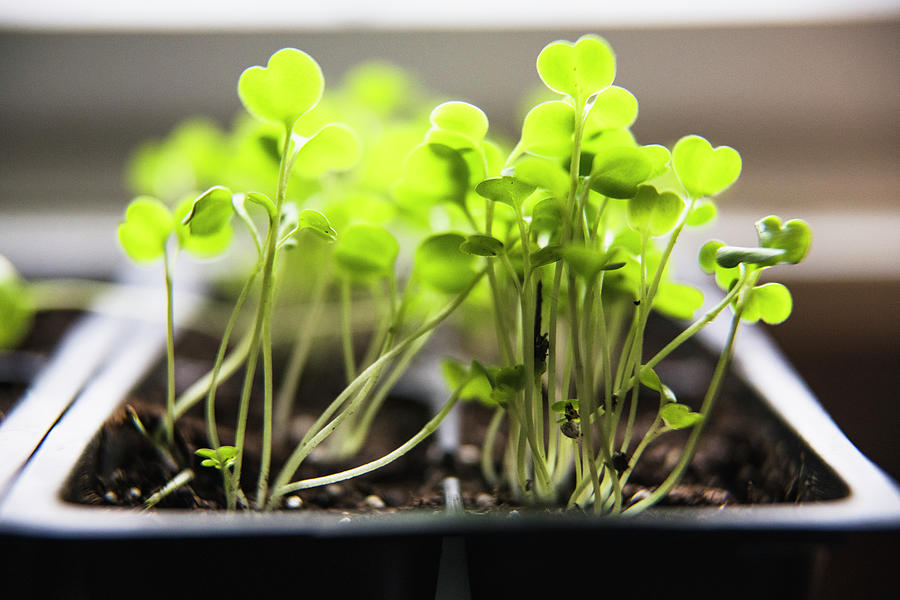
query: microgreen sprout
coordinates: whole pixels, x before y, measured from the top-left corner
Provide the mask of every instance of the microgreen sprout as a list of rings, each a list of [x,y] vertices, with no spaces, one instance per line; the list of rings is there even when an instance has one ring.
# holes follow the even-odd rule
[[[118,232],[121,245],[136,263],[164,263],[168,384],[165,439],[172,446],[175,421],[193,406],[204,401],[208,445],[196,451],[202,466],[221,472],[227,508],[276,509],[287,494],[365,474],[397,459],[432,433],[458,401],[475,399],[492,409],[481,451],[481,468],[487,484],[507,487],[524,503],[565,505],[610,515],[639,513],[663,498],[684,474],[721,389],[741,321],[777,324],[788,318],[793,304],[786,286],[759,278],[770,267],[801,262],[808,250],[811,234],[805,222],[769,216],[757,223],[758,245],[748,248],[711,240],[700,250],[699,265],[722,288],[722,298],[698,317],[705,298],[699,289],[676,280],[670,263],[682,230],[711,222],[717,214],[717,196],[734,184],[743,169],[739,152],[696,135],[683,136],[671,147],[639,143],[630,130],[639,113],[636,96],[615,84],[617,59],[606,40],[593,35],[548,44],[537,56],[537,74],[553,98],[537,103],[525,115],[518,140],[509,150],[491,138],[487,114],[468,102],[450,101],[393,121],[401,110],[410,110],[403,76],[383,67],[354,74],[343,93],[328,93],[317,61],[298,49],[283,49],[241,75],[236,89],[246,112],[229,135],[202,121],[187,122],[164,143],[145,147],[131,169],[132,181],[147,188],[129,206]],[[468,363],[446,360],[442,366],[451,394],[440,410],[417,434],[380,459],[313,479],[293,480],[315,449],[346,461],[357,455],[390,391],[439,326],[460,311],[479,328],[485,315],[492,323],[489,346]],[[244,263],[234,304],[224,325],[212,369],[179,394],[175,388],[172,262],[178,250],[207,257],[221,255],[235,237],[234,224],[250,241],[234,250]],[[329,311],[336,316],[329,335],[339,350],[345,386],[297,439],[279,472],[271,474],[274,441],[287,442],[289,416],[301,397],[299,384]],[[658,364],[728,309],[733,313],[729,334],[699,407],[682,401],[659,375]],[[622,492],[646,449],[660,437],[678,429],[690,433],[668,477],[647,496],[632,503]],[[243,376],[233,439],[221,440],[215,400],[220,384],[241,370]],[[244,470],[251,404],[259,401],[261,450],[254,494],[245,494]],[[644,342],[652,311],[687,323],[682,331],[652,356]],[[291,347],[281,382],[276,382],[273,356],[276,339],[290,330]],[[13,315],[8,291],[18,284],[8,275],[0,278],[0,308]],[[650,427],[638,431],[638,405],[655,397]],[[173,480],[154,499],[189,481],[186,464],[173,468]],[[501,463],[493,461],[498,440],[505,439]],[[262,395],[253,395],[255,380],[262,380]]]

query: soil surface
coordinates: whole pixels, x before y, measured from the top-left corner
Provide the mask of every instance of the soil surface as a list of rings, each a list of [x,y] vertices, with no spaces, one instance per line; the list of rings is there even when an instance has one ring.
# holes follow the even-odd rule
[[[728,378],[713,416],[705,430],[696,455],[681,484],[671,491],[660,505],[720,506],[743,504],[808,501],[841,497],[841,485],[817,458],[791,440],[786,430],[734,376]],[[464,507],[470,511],[483,512],[521,508],[508,489],[487,486],[480,473],[480,443],[492,410],[474,403],[461,403],[455,410],[460,411],[460,444],[454,454],[442,454],[432,436],[404,457],[369,475],[327,486],[305,490],[285,499],[283,509],[341,512],[388,512],[422,508],[440,509],[444,503],[442,482],[449,474],[460,479]],[[138,506],[182,469],[190,466],[196,478],[164,498],[157,507],[220,509],[225,504],[219,471],[201,466],[194,450],[208,446],[200,405],[178,422],[177,465],[162,459],[158,449],[136,429],[124,406],[101,429],[71,477],[66,498],[72,502],[101,505]],[[323,452],[313,452],[294,479],[320,476],[356,466],[385,455],[414,435],[427,421],[434,410],[411,398],[391,397],[380,412],[363,451],[350,462],[330,461]],[[626,503],[638,501],[664,479],[678,457],[687,432],[666,433],[648,447],[624,492]],[[702,390],[694,381],[708,382],[713,364],[695,351],[680,351],[656,371],[679,393],[679,401],[697,408]],[[341,389],[339,378],[312,378],[303,383],[298,398],[311,405],[293,417],[288,439],[274,449],[272,474],[276,471],[314,417],[308,408],[320,408]],[[127,401],[149,431],[159,428],[165,394],[165,365],[160,365]],[[179,345],[179,387],[184,387],[210,367],[208,360],[214,349],[197,337]],[[221,424],[234,422],[228,407],[234,408],[242,377],[234,377],[221,388],[216,405],[222,443],[231,443],[232,433]],[[243,487],[248,493],[256,489],[259,440],[249,436],[242,477]],[[319,367],[341,364],[340,360],[321,353]],[[649,415],[639,415],[636,427],[637,436],[649,425]],[[641,399],[641,405],[652,409],[657,401],[650,397]],[[250,432],[259,416],[251,414]],[[309,373],[323,373],[312,364]],[[499,443],[495,457],[500,462]]]

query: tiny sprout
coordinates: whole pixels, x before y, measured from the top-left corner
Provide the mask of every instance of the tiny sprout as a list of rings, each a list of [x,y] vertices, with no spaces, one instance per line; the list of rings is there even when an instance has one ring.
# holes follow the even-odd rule
[[[217,449],[201,448],[196,450],[195,454],[203,458],[200,465],[220,470],[229,469],[233,467],[237,456],[237,449],[233,446],[221,446]]]

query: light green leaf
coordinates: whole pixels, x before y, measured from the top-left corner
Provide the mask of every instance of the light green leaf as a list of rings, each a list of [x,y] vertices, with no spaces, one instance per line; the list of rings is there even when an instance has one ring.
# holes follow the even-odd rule
[[[118,228],[118,238],[121,245],[131,259],[140,263],[150,262],[161,258],[165,250],[166,243],[175,226],[173,215],[165,205],[157,199],[147,196],[140,196],[132,201],[126,209],[125,220]]]
[[[661,407],[659,413],[668,428],[675,430],[688,428],[698,423],[703,420],[703,416],[697,412],[692,412],[688,406],[682,404],[672,403],[667,403]]]
[[[241,74],[238,85],[238,94],[243,104],[249,113],[263,121],[282,124],[290,131],[295,120],[319,102],[324,89],[324,78],[317,62],[307,54],[294,48],[285,48],[271,55],[266,67],[254,66],[247,69]]]
[[[233,228],[227,220],[216,229],[207,234],[201,235],[192,233],[190,226],[183,224],[196,202],[189,197],[177,206],[174,216],[176,234],[179,247],[197,258],[211,258],[219,255],[227,249],[233,238]],[[234,209],[229,195],[229,211]]]
[[[297,220],[297,231],[308,230],[323,239],[330,242],[337,239],[337,233],[330,223],[327,217],[319,211],[312,209],[305,209],[299,212]]]
[[[544,232],[553,234],[561,228],[563,223],[564,208],[561,201],[554,197],[548,197],[536,203],[532,210],[532,217],[530,226],[532,231]]]
[[[469,140],[470,145],[476,145],[483,140],[488,130],[489,125],[487,117],[481,109],[469,103],[460,101],[453,101],[443,103],[434,108],[429,116],[433,128],[456,133]]]
[[[634,198],[638,191],[638,186],[651,176],[652,164],[646,154],[639,148],[619,147],[595,156],[593,163],[590,181],[591,189],[611,198],[624,199]]]
[[[194,200],[188,213],[180,223],[189,226],[190,234],[198,236],[207,236],[212,235],[228,225],[233,214],[232,191],[222,186],[214,186],[204,192]]]
[[[305,139],[298,149],[295,161],[294,172],[303,177],[311,179],[316,179],[331,171],[342,171],[350,169],[358,163],[362,152],[362,144],[356,133],[346,125],[336,123],[332,123],[317,131],[312,137]]]
[[[402,188],[403,194],[420,199],[424,202],[439,202],[448,201],[463,205],[469,188],[469,168],[465,160],[458,151],[445,145],[427,143],[418,146],[411,151],[404,164],[402,180],[399,184]]]
[[[545,158],[533,157],[526,157],[516,163],[513,170],[516,178],[520,180],[545,190],[555,197],[561,199],[568,197],[569,178],[564,169],[554,161]]]
[[[687,226],[701,226],[714,220],[717,215],[717,208],[714,202],[706,198],[704,198],[695,202],[694,206],[688,216],[686,222]]]
[[[535,269],[545,265],[554,263],[558,261],[562,258],[562,248],[558,245],[549,245],[531,253],[530,260],[531,268]]]
[[[334,257],[337,265],[345,274],[355,277],[390,277],[393,273],[394,267],[399,251],[399,246],[393,235],[383,227],[366,224],[357,224],[349,227],[339,237],[334,250]]]
[[[681,138],[676,144],[673,150],[673,166],[680,180],[692,197],[697,198],[719,193],[736,181],[740,174],[742,166],[740,154],[733,148],[726,146],[721,146],[714,149],[707,140],[699,136],[693,135]]]
[[[509,205],[518,210],[527,197],[528,198],[535,189],[534,185],[527,183],[515,177],[506,176],[485,179],[476,186],[475,191],[484,198]]]
[[[592,132],[626,128],[631,126],[636,120],[638,112],[638,103],[636,98],[626,89],[616,86],[612,86],[599,93],[594,97],[585,121],[585,131]]]
[[[611,262],[611,255],[600,250],[579,246],[572,245],[562,248],[561,255],[568,265],[580,276],[590,282],[594,280],[602,270],[614,270],[622,267],[625,263],[615,262]]]
[[[748,321],[753,322],[760,320],[773,325],[781,323],[789,317],[792,311],[792,297],[788,288],[779,283],[768,283],[753,288],[744,307],[742,318]]]
[[[598,36],[588,35],[582,37],[575,43],[564,41],[553,42],[543,49],[537,59],[537,69],[541,78],[550,89],[585,101],[589,96],[610,86],[615,78],[616,67],[614,54],[609,44]]]
[[[571,151],[575,126],[575,111],[570,103],[562,101],[549,101],[537,105],[529,111],[524,120],[520,145],[521,149],[532,154],[556,158],[568,156]]]
[[[684,208],[684,201],[676,194],[672,192],[658,192],[655,187],[648,185],[641,185],[638,189],[636,195],[628,201],[627,216],[629,226],[637,231],[647,231],[653,237],[664,235],[674,228]]]
[[[677,319],[687,320],[692,318],[697,310],[702,306],[704,298],[703,293],[698,289],[690,285],[668,281],[664,281],[660,285],[653,301],[653,309],[665,315]]]
[[[776,216],[769,216],[755,223],[760,244],[765,248],[780,249],[784,250],[784,254],[778,257],[776,261],[768,264],[788,263],[793,264],[801,262],[808,252],[811,241],[811,231],[807,223],[799,219],[794,219],[782,224],[780,218]]]
[[[415,261],[415,275],[425,284],[440,291],[451,294],[459,293],[469,285],[476,275],[473,267],[476,257],[461,251],[460,247],[466,238],[458,233],[445,233],[433,235],[425,239],[416,250]]]
[[[0,255],[0,349],[8,349],[16,347],[26,335],[31,325],[35,309],[33,298],[28,288],[13,265],[4,256]]]
[[[474,234],[467,237],[465,241],[460,246],[460,250],[466,253],[478,256],[485,256],[489,257],[496,256],[503,252],[503,243],[494,237],[480,234]]]

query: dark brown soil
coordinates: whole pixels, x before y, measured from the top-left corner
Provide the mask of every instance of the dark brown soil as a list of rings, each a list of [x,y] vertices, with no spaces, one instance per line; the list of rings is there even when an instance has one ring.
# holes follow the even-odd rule
[[[736,504],[795,502],[841,497],[843,487],[813,455],[793,441],[786,430],[739,381],[730,376],[690,468],[681,484],[671,492],[661,505],[726,506]],[[400,460],[366,476],[325,487],[300,491],[284,508],[325,511],[392,511],[444,505],[441,482],[448,474],[460,478],[464,507],[475,512],[519,508],[508,489],[490,489],[483,480],[478,465],[480,440],[490,418],[490,410],[477,404],[463,404],[456,408],[461,411],[461,445],[455,456],[440,456],[435,443],[429,439]],[[219,472],[201,466],[193,450],[208,446],[199,408],[178,422],[180,466],[166,465],[153,445],[136,430],[123,407],[101,430],[70,480],[68,499],[77,503],[140,506],[146,497],[169,481],[179,469],[190,465],[197,477],[162,501],[158,507],[223,508],[224,499]],[[363,453],[348,464],[334,464],[309,458],[294,479],[318,476],[353,467],[384,455],[414,435],[430,416],[430,410],[413,399],[391,398],[380,413]],[[625,491],[626,501],[638,499],[665,478],[677,458],[687,434],[675,432],[662,436],[648,448]],[[696,376],[707,382],[711,364],[685,352],[657,371],[674,388],[687,388],[678,400],[694,407],[700,403],[693,398],[703,391],[692,382]],[[164,395],[164,370],[162,365],[128,401],[148,428],[158,427]],[[306,381],[299,398],[320,398],[311,403],[320,407],[340,390],[340,382],[329,378]],[[186,357],[177,368],[185,386],[209,367],[202,355],[213,351],[201,350],[192,357],[192,351],[178,353]],[[242,485],[249,494],[255,487],[259,440],[249,438]],[[235,403],[240,376],[224,385],[217,404],[220,424],[233,422],[225,407]],[[287,444],[274,450],[273,474],[294,445]],[[320,366],[341,363],[322,352]],[[649,425],[642,415],[636,428],[637,435]],[[219,428],[225,444],[230,442],[229,431]],[[652,408],[657,400],[648,397],[641,404]],[[300,414],[294,420],[310,422],[311,416]]]

